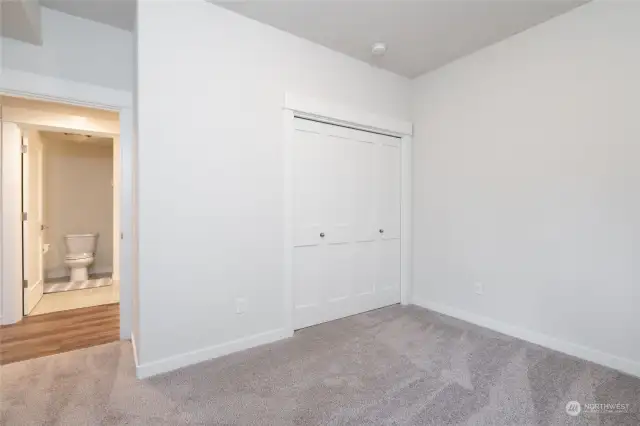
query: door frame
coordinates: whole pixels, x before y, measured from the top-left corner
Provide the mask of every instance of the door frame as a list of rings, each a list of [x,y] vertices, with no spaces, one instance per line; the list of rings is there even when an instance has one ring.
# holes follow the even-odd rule
[[[411,304],[412,284],[412,245],[411,240],[412,218],[412,202],[411,197],[412,189],[412,146],[413,126],[411,122],[380,116],[338,104],[301,96],[289,92],[285,94],[282,114],[284,135],[284,245],[284,323],[287,336],[292,336],[294,332],[293,269],[293,167],[294,119],[298,117],[329,124],[338,125],[400,138],[401,142],[401,286],[401,305]]]
[[[37,149],[32,142],[31,134],[25,135],[25,129],[18,125],[20,133],[22,146],[27,148],[27,152],[21,151],[21,165],[22,179],[21,183],[22,191],[22,200],[21,211],[29,213],[30,217],[34,212],[30,202],[32,185],[31,178],[31,170],[37,168],[38,170],[38,177],[36,198],[38,201],[37,218],[28,217],[26,221],[22,221],[22,277],[25,281],[25,271],[31,271],[31,262],[35,259],[29,259],[27,254],[31,252],[29,245],[31,241],[30,228],[30,222],[37,219],[42,227],[43,222],[44,194],[43,190],[44,178],[43,174],[44,168],[44,149],[41,140]],[[43,294],[44,278],[44,254],[42,250],[43,246],[43,228],[40,227],[38,238],[38,243],[41,248],[37,262],[39,266],[38,276],[33,286],[23,287],[23,312],[25,316],[36,306],[34,305],[29,309],[32,293],[36,292],[39,293],[41,298]],[[28,159],[35,148],[37,151],[36,164],[34,164]],[[25,159],[27,167],[25,169]],[[30,284],[31,280],[26,282]]]
[[[119,204],[122,196],[122,185],[120,172],[119,139],[119,133],[101,131],[89,130],[85,128],[73,128],[59,127],[51,125],[36,124],[11,119],[8,123],[16,124],[24,138],[26,132],[40,131],[61,132],[81,133],[86,135],[112,138],[112,143],[113,177],[111,189],[111,194],[113,209],[113,231],[110,237],[113,246],[112,251],[113,261],[111,279],[120,281],[120,248],[121,242],[120,237],[121,233],[120,224]],[[25,236],[24,225],[27,222],[23,222],[23,236],[22,240],[23,248],[23,280],[26,261],[25,256]],[[24,209],[24,167],[22,184],[23,190],[22,196]],[[44,263],[42,263],[42,269],[44,272]],[[11,161],[8,157],[6,161]],[[28,314],[23,314],[23,316],[28,316]],[[41,186],[40,191],[44,188]]]
[[[120,229],[122,236],[119,249],[120,285],[120,339],[131,339],[134,311],[134,290],[137,290],[135,261],[137,218],[135,207],[137,156],[134,135],[133,97],[131,92],[119,90],[13,70],[5,69],[0,75],[0,95],[86,107],[96,109],[118,112],[119,118],[120,207],[119,211]],[[2,232],[0,250],[0,257],[2,261],[1,300],[2,307],[0,324],[13,324],[23,319],[22,281],[22,256],[16,257],[15,252],[22,253],[22,240],[11,232],[21,220],[21,211],[7,212],[7,207],[13,208],[16,204],[16,191],[22,190],[13,187],[11,180],[0,174],[0,186],[2,190]],[[10,160],[3,155],[2,162]],[[21,207],[21,198],[17,203]],[[0,151],[4,148],[0,145]]]

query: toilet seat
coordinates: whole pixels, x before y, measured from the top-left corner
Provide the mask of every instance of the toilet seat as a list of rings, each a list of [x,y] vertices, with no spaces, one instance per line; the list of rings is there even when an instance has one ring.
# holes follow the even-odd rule
[[[78,254],[69,254],[65,256],[65,260],[77,260],[88,259],[93,257],[93,253],[82,253]]]

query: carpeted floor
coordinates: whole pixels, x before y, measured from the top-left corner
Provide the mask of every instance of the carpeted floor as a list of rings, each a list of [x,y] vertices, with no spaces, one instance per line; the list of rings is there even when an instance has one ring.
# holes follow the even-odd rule
[[[640,425],[640,380],[626,375],[415,307],[394,306],[302,330],[292,339],[234,354],[164,375],[141,381],[135,379],[131,348],[128,343],[116,343],[4,366],[1,373],[2,425],[257,425],[448,425]],[[570,399],[585,403],[613,403],[630,404],[628,414],[593,414],[584,411],[574,418],[566,414],[565,407]]]

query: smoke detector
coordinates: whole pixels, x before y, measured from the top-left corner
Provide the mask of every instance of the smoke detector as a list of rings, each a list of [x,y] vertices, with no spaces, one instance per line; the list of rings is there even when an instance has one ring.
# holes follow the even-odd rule
[[[387,47],[385,43],[381,42],[377,42],[372,45],[372,47],[371,51],[374,56],[382,56],[386,53]]]

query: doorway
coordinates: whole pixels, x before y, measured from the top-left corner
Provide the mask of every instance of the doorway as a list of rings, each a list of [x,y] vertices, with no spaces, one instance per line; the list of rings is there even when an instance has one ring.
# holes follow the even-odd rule
[[[68,278],[72,268],[64,259],[67,255],[64,235],[70,234],[78,236],[94,234],[110,248],[101,250],[99,242],[97,256],[87,269],[87,278],[95,278],[95,271],[115,280],[120,278],[121,210],[131,207],[127,199],[122,203],[121,172],[131,173],[129,165],[122,169],[120,163],[123,152],[120,146],[120,118],[118,112],[15,97],[2,96],[2,210],[2,264],[2,324],[15,324],[28,314],[32,315],[115,302],[119,302],[119,290],[108,300],[97,296],[83,297],[81,303],[58,303],[48,309],[38,307],[51,292],[60,300],[63,294],[78,290],[88,293],[86,288],[60,288],[66,285],[46,285],[50,278],[61,280]],[[79,146],[86,145],[100,146],[109,158],[107,189],[102,191],[104,197],[109,200],[108,215],[111,228],[105,232],[71,230],[60,233],[50,242],[46,232],[52,231],[47,216],[47,188],[51,180],[47,175],[47,148],[61,146],[62,138]],[[47,257],[53,247],[58,250],[57,277],[47,264]],[[96,266],[105,265],[97,258],[108,253],[111,264],[108,271],[97,271]],[[86,173],[67,180],[84,183],[90,182],[93,176]],[[90,200],[75,211],[81,215],[95,203]],[[124,317],[127,324],[121,327],[122,336],[129,336],[128,317]],[[66,169],[74,171],[74,167],[58,167],[58,171]],[[130,190],[131,181],[126,181],[125,189]]]
[[[118,249],[119,233],[116,210],[119,188],[114,160],[118,145],[114,137],[96,135],[88,132],[76,133],[31,128],[22,129],[22,164],[23,258],[24,315],[38,315],[119,302]]]
[[[11,345],[5,338],[3,348],[21,357],[35,355],[34,348],[54,345],[61,352],[68,348],[94,344],[100,340],[84,339],[85,326],[76,321],[81,316],[99,318],[108,339],[128,338],[130,334],[127,304],[122,318],[120,314],[120,270],[123,209],[131,207],[123,193],[121,178],[123,172],[130,173],[130,164],[123,170],[120,163],[123,153],[120,143],[120,116],[118,112],[2,95],[2,180],[2,280],[0,288],[2,294],[0,316],[5,337],[10,332],[16,337]],[[87,223],[86,218],[95,219],[96,212],[104,213],[101,222],[109,224],[106,228]],[[86,280],[71,279],[74,267],[77,271],[79,266],[86,266]],[[57,322],[69,320],[77,327],[58,331]],[[44,335],[36,331],[49,323],[52,328]],[[130,192],[131,182],[126,181],[125,190]],[[77,244],[66,244],[75,239]]]
[[[119,205],[119,214],[121,234],[119,259],[120,291],[119,330],[121,340],[133,339],[134,323],[137,327],[137,219],[137,191],[136,187],[137,165],[137,145],[134,132],[133,98],[130,92],[112,89],[99,86],[37,75],[14,73],[10,76],[5,70],[0,81],[0,107],[3,115],[0,119],[0,128],[4,124],[2,120],[8,120],[6,98],[55,104],[66,108],[76,118],[64,121],[63,125],[72,131],[78,124],[92,125],[94,131],[118,136],[119,153],[117,157],[120,166],[121,190]],[[2,165],[0,175],[0,197],[2,207],[0,257],[2,265],[0,285],[1,294],[0,307],[0,324],[5,325],[15,324],[23,319],[22,288],[13,284],[21,282],[21,227],[16,228],[14,220],[20,215],[20,199],[13,194],[11,189],[16,181],[20,181],[20,170],[15,170],[7,159],[11,156],[19,156],[19,145],[6,146],[1,142]],[[109,123],[103,120],[99,123],[84,116],[73,108],[86,109],[117,115],[118,121]],[[57,122],[55,115],[47,113],[40,117],[44,121]],[[15,122],[16,110],[12,112]]]

